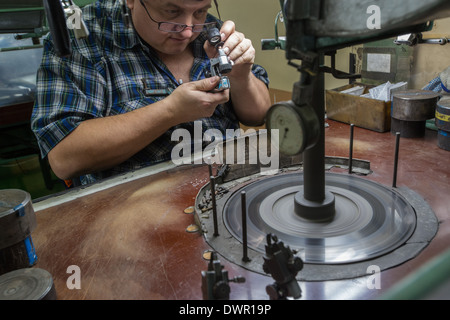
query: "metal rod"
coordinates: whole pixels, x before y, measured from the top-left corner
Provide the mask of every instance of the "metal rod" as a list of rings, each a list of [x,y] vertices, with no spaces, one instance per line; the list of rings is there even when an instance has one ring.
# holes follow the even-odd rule
[[[210,177],[213,176],[212,169],[211,157],[208,157],[207,159],[209,174]]]
[[[349,56],[349,74],[356,74],[356,54],[352,53],[350,53]],[[349,78],[349,84],[351,84],[355,82],[356,81],[355,78]]]
[[[333,193],[326,189],[325,180],[325,120],[324,77],[323,72],[318,72],[314,77],[311,73],[309,78],[303,72],[301,80],[305,87],[300,89],[306,90],[311,98],[306,101],[313,108],[317,115],[320,133],[317,141],[315,145],[305,150],[303,154],[303,188],[294,197],[294,203],[295,213],[301,217],[306,219],[320,221],[327,221],[333,219],[335,215],[335,197]],[[311,70],[319,70],[319,65],[323,65],[323,54],[321,54],[311,65]],[[302,95],[300,91],[295,97],[293,94],[293,101],[297,100],[301,100]]]
[[[311,103],[317,114],[319,120],[320,132],[319,138],[315,146],[305,150],[303,154],[304,180],[304,198],[310,201],[320,203],[325,199],[325,128],[325,124],[324,83],[324,76],[321,71],[312,81],[313,91],[313,99]],[[320,59],[320,62],[323,62],[323,54]]]
[[[219,236],[218,230],[217,213],[216,203],[215,186],[215,178],[212,176],[210,176],[211,197],[212,199],[213,218],[214,228],[214,236]]]
[[[28,8],[24,7],[16,8],[0,9],[0,13],[13,13],[17,12],[32,11],[43,11],[44,9],[44,7],[42,6],[38,7],[38,6],[34,7],[30,7]]]
[[[397,174],[398,160],[399,152],[400,134],[401,136],[400,132],[396,132],[396,143],[395,150],[394,163],[393,182],[392,187],[394,188],[398,187],[396,186],[397,182]]]
[[[247,232],[247,215],[246,196],[246,192],[242,190],[241,195],[241,201],[242,221],[242,234],[243,252],[243,256],[242,260],[245,262],[249,262],[250,260],[248,256]]]
[[[350,174],[352,173],[352,169],[353,151],[353,147],[354,129],[354,124],[351,124],[350,127],[350,141],[349,156],[348,173]]]

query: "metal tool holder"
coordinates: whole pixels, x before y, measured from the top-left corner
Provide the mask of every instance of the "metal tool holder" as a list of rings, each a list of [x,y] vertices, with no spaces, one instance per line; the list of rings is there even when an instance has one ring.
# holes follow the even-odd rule
[[[297,273],[303,268],[303,262],[300,258],[295,256],[291,249],[287,246],[274,235],[269,233],[266,238],[267,242],[266,249],[266,254],[264,258],[263,270],[272,276],[276,283],[267,286],[266,290],[271,300],[284,300],[291,297],[298,300],[301,296],[301,290],[296,278]]]
[[[228,57],[223,49],[224,42],[221,41],[221,37],[220,32],[218,28],[209,28],[208,31],[208,40],[211,45],[217,50],[218,56],[210,60],[210,69],[207,73],[207,77],[220,76],[220,81],[218,85],[215,89],[215,91],[222,91],[230,88],[230,82],[227,76],[222,75],[231,72],[232,68],[232,64]]]
[[[224,270],[223,266],[218,259],[216,252],[211,252],[210,258],[207,271],[202,271],[202,284],[203,300],[229,300],[230,293],[230,289],[229,282],[241,283],[245,282],[245,278],[240,276],[235,277],[231,279],[228,278],[228,271]]]

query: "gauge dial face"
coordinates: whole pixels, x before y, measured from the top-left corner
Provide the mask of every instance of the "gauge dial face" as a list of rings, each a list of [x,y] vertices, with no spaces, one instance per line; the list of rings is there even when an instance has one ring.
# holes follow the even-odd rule
[[[298,113],[289,103],[280,103],[272,106],[267,115],[267,125],[270,130],[275,129],[279,129],[279,148],[282,153],[289,156],[298,154],[303,151],[305,143],[305,135],[303,122]]]

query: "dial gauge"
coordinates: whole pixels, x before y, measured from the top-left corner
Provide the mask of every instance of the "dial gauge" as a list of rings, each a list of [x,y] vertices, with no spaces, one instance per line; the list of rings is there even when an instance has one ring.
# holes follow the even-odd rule
[[[279,148],[280,152],[288,156],[296,155],[302,152],[308,147],[316,142],[318,134],[318,120],[313,109],[307,106],[298,107],[291,101],[287,102],[283,102],[273,105],[268,111],[266,119],[266,124],[269,130],[277,129],[279,137]]]

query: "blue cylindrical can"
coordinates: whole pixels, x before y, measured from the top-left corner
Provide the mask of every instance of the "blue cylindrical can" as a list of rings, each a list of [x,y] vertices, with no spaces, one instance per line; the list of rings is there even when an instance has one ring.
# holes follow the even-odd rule
[[[37,260],[36,251],[32,240],[31,235],[37,225],[35,213],[32,206],[30,194],[26,191],[15,189],[0,190],[0,275],[10,271],[31,266],[35,264]]]

